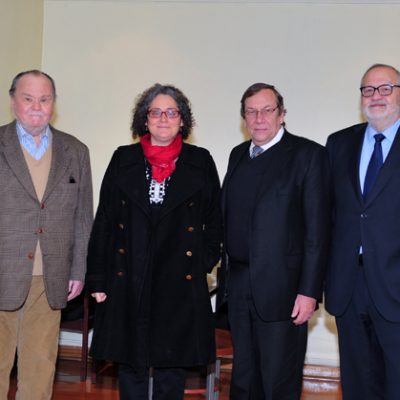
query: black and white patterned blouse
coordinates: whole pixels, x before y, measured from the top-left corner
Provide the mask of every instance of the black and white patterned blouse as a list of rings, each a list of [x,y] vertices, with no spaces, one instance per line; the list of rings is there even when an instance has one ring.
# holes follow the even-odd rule
[[[151,166],[146,160],[146,179],[148,183],[149,189],[149,200],[151,205],[160,205],[163,203],[166,193],[170,181],[171,175],[167,178],[161,183],[152,178],[152,173]]]

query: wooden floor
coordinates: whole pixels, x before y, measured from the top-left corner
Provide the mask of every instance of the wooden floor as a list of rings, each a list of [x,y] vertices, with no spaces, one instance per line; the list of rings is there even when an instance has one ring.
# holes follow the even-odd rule
[[[58,363],[56,379],[55,380],[53,400],[66,400],[70,399],[81,400],[85,399],[102,400],[119,400],[115,368],[108,368],[99,376],[97,384],[92,384],[89,379],[85,382],[79,382],[79,362],[63,360]],[[302,400],[342,400],[338,383],[312,382],[307,381],[304,385]],[[219,399],[222,400],[229,400],[229,395],[230,373],[228,368],[224,368],[221,376],[222,388]],[[8,400],[14,400],[16,383],[15,377],[13,373]],[[191,374],[188,380],[188,386],[196,385],[199,380],[196,374]],[[204,399],[202,395],[187,395],[184,400],[197,400]]]

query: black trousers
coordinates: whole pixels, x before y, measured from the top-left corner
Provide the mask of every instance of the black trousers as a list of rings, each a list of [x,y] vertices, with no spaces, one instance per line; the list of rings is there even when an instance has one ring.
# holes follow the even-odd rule
[[[230,400],[299,400],[301,396],[302,376],[307,340],[307,323],[300,326],[294,325],[291,319],[283,321],[273,322],[262,321],[255,308],[251,293],[248,267],[231,268],[229,280],[228,315],[231,329],[234,351],[234,356],[230,396]]]
[[[400,400],[400,323],[392,322],[385,320],[374,305],[365,279],[363,266],[361,264],[358,269],[354,292],[351,302],[343,315],[336,318],[339,340],[341,378],[344,400]]]
[[[181,400],[184,396],[186,373],[185,369],[177,368],[154,368],[153,375],[153,400]],[[134,368],[127,364],[119,364],[119,370],[118,374],[119,380],[120,400],[149,400],[149,369],[145,368]]]

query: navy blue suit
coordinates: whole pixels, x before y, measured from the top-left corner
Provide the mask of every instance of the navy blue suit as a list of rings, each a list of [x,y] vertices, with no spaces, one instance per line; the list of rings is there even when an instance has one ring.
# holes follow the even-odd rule
[[[400,136],[398,132],[372,189],[366,201],[362,198],[359,175],[359,165],[366,124],[359,124],[335,133],[328,138],[327,147],[331,165],[333,189],[333,224],[330,263],[326,279],[325,298],[327,311],[336,316],[339,334],[342,380],[345,400],[365,399],[400,399],[400,393],[400,318]],[[360,257],[360,246],[362,246],[362,257]]]

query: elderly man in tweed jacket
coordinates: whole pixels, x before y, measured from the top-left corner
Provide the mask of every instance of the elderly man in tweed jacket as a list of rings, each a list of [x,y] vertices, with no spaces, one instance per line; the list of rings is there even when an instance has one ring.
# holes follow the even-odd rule
[[[48,125],[53,113],[56,94],[53,78],[40,71],[34,70],[20,73],[14,79],[10,89],[11,107],[16,120],[0,128],[0,344],[1,351],[0,364],[0,399],[7,399],[10,372],[13,365],[16,349],[18,354],[18,380],[17,399],[28,399],[43,400],[51,398],[58,344],[60,309],[66,306],[66,302],[79,295],[82,290],[85,272],[87,244],[92,222],[92,189],[89,153],[85,145],[72,136],[57,130]]]

